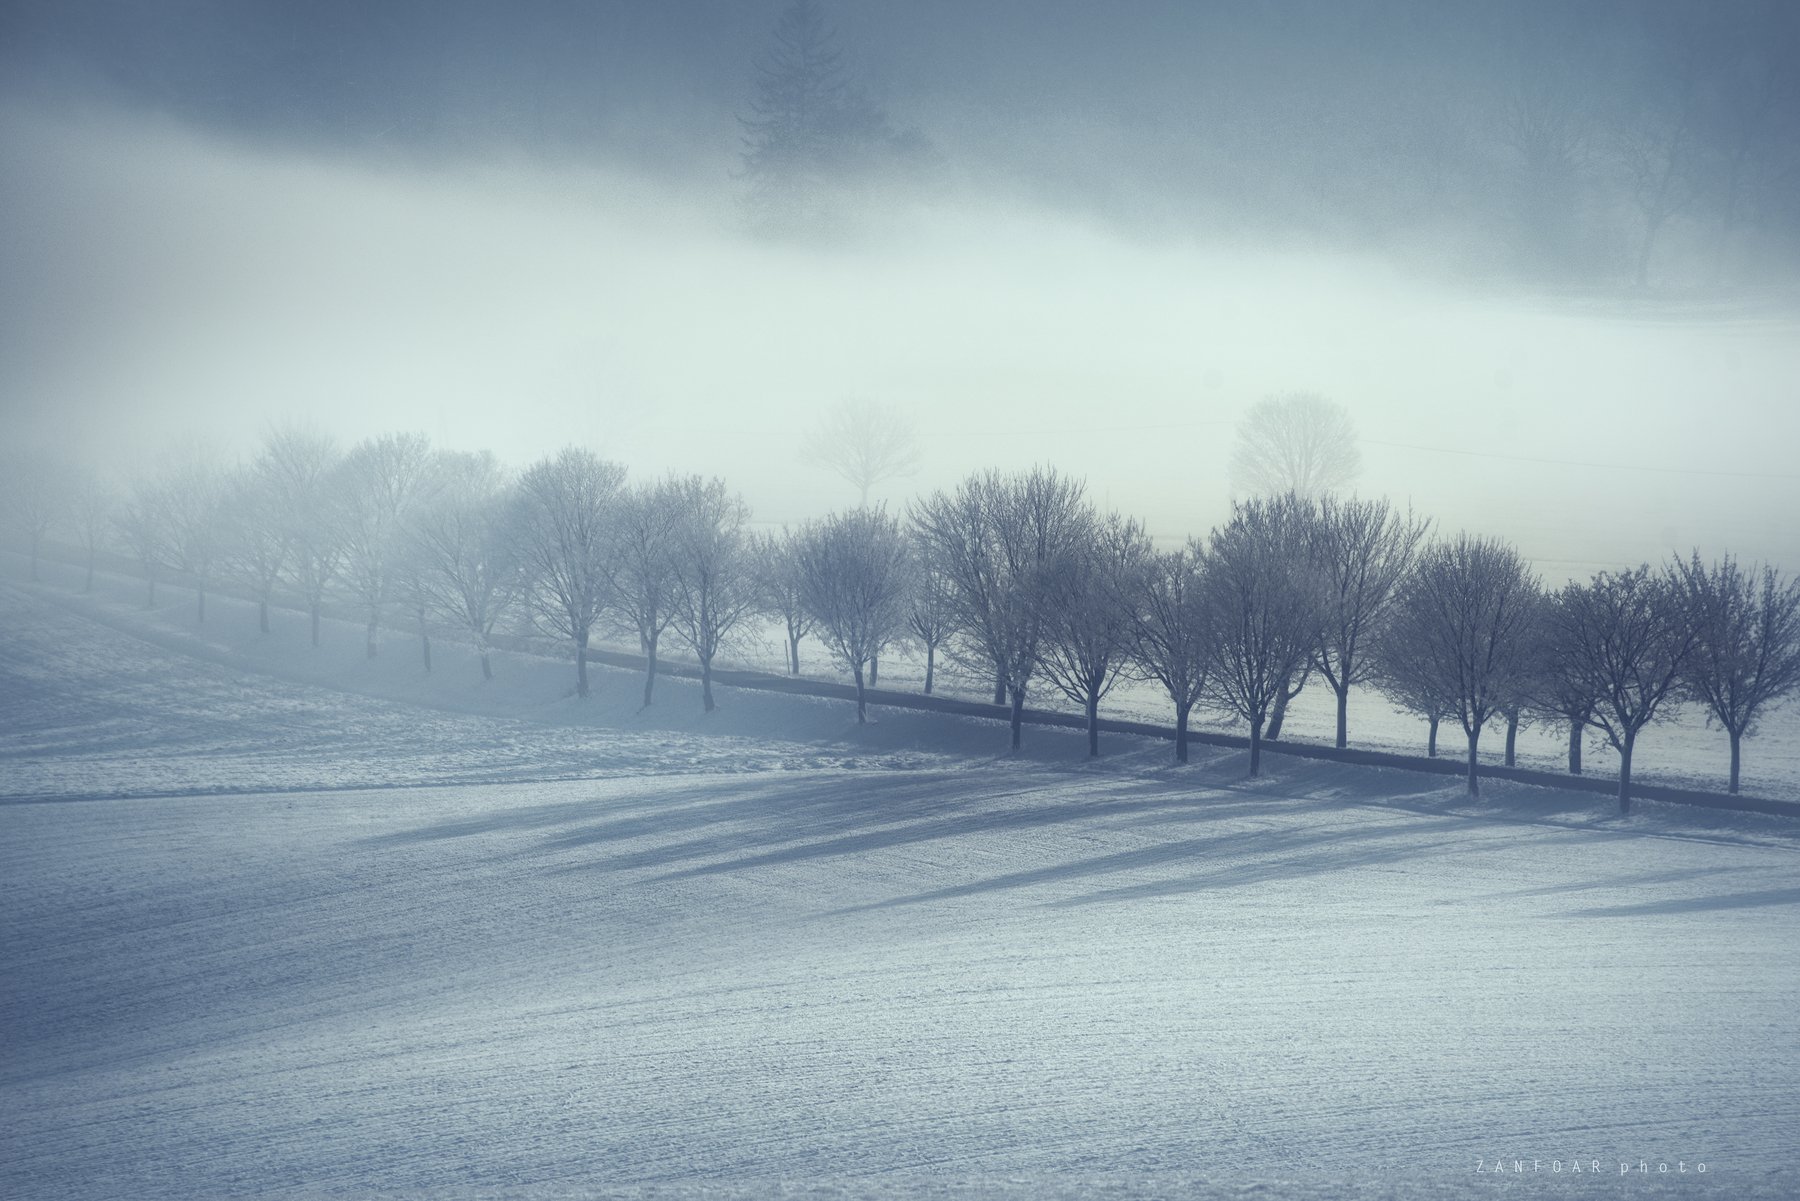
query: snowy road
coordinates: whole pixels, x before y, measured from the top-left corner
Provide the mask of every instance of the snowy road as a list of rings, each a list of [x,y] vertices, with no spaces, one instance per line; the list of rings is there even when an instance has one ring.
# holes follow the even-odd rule
[[[757,710],[726,696],[719,735],[583,727],[567,752],[608,763],[609,778],[0,805],[0,1197],[187,1197],[248,1195],[1178,1197],[1792,1196],[1800,1192],[1800,838],[1774,818],[1687,815],[1663,806],[1626,820],[1595,816],[1590,799],[1500,785],[1476,808],[1442,780],[1273,758],[1270,778],[1246,786],[1235,754],[1174,770],[1129,751],[1093,769],[1022,760],[863,757],[841,744],[771,744],[759,731],[814,709]],[[330,762],[425,778],[441,749],[504,736],[527,763],[572,728],[449,715],[259,678],[249,716],[195,698],[230,671],[139,645],[131,697],[101,747],[152,773],[189,758],[237,763],[268,738],[258,786],[314,781]],[[95,691],[76,654],[35,641],[11,655],[39,702],[10,710],[0,793],[20,763],[77,797],[78,738]],[[770,757],[760,773],[714,770],[736,739]]]

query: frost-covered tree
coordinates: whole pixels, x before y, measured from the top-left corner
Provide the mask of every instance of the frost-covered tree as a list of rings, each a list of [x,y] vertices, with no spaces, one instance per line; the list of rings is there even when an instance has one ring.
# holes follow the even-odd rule
[[[782,621],[788,674],[798,675],[800,670],[799,643],[812,629],[813,618],[804,605],[798,562],[799,531],[790,531],[784,526],[779,534],[756,536],[753,545],[762,609]]]
[[[280,506],[281,500],[266,457],[229,473],[223,485],[224,499],[221,508],[221,566],[225,575],[248,589],[257,602],[260,633],[270,633],[270,608],[274,593],[288,565],[290,524]]]
[[[1399,585],[1410,566],[1430,523],[1396,511],[1387,500],[1340,499],[1328,495],[1321,500],[1313,524],[1312,557],[1324,585],[1324,607],[1320,640],[1312,655],[1314,665],[1336,695],[1336,747],[1347,747],[1347,714],[1350,689],[1371,679],[1374,665],[1370,650]]]
[[[67,471],[51,459],[15,450],[0,461],[0,518],[9,530],[27,544],[31,579],[35,581],[40,578],[39,562],[43,543],[51,531],[68,517]]]
[[[1589,682],[1563,671],[1554,635],[1559,619],[1554,611],[1565,603],[1563,592],[1552,592],[1540,596],[1540,611],[1533,620],[1533,635],[1525,683],[1525,709],[1544,720],[1560,722],[1567,727],[1567,761],[1569,774],[1582,775],[1584,736],[1590,727],[1596,699]]]
[[[120,542],[134,561],[146,583],[146,609],[153,609],[156,604],[156,589],[166,564],[169,560],[167,514],[159,486],[152,480],[139,480],[132,487],[114,513],[114,529]]]
[[[94,586],[97,558],[101,550],[106,546],[115,527],[115,519],[120,501],[114,488],[90,468],[83,468],[76,472],[71,485],[70,524],[84,555],[85,568],[84,593],[92,593]]]
[[[1039,659],[1043,675],[1074,703],[1082,705],[1086,718],[1090,758],[1099,756],[1098,704],[1130,670],[1135,632],[1134,609],[1143,590],[1151,546],[1140,523],[1115,513],[1089,520],[1086,538],[1065,550],[1050,572],[1045,594],[1043,634]]]
[[[952,584],[928,545],[914,538],[913,543],[914,569],[907,613],[907,632],[925,653],[927,663],[922,692],[929,696],[934,690],[936,662],[940,648],[957,633],[955,595]]]
[[[512,535],[524,571],[526,608],[535,626],[548,636],[568,642],[574,649],[578,697],[589,696],[587,657],[590,637],[609,599],[611,579],[610,544],[625,478],[625,468],[578,447],[570,447],[529,467],[522,476],[515,493]]]
[[[1626,571],[1597,573],[1587,585],[1571,583],[1562,590],[1561,603],[1547,609],[1547,634],[1557,667],[1576,687],[1596,698],[1590,723],[1602,732],[1620,756],[1619,812],[1629,814],[1632,758],[1639,732],[1677,702],[1684,669],[1697,634],[1687,596],[1672,573],[1653,573],[1647,565]]]
[[[1742,739],[1754,735],[1761,715],[1800,692],[1800,580],[1786,578],[1772,566],[1743,568],[1728,554],[1708,568],[1696,554],[1675,566],[1687,598],[1696,636],[1684,670],[1691,693],[1707,708],[1709,724],[1716,722],[1727,733],[1730,744],[1729,792],[1739,791]]]
[[[913,505],[910,518],[917,537],[939,564],[952,585],[962,661],[996,670],[1001,698],[1011,701],[1011,745],[1016,751],[1022,744],[1023,711],[1028,685],[1038,668],[1046,599],[1055,565],[1087,539],[1093,518],[1083,484],[1043,467],[1024,474],[981,473],[968,477],[952,492],[937,492]]]
[[[712,690],[713,662],[719,650],[747,618],[758,611],[761,597],[752,541],[746,527],[750,512],[737,494],[731,492],[723,480],[689,476],[670,481],[671,496],[680,516],[673,543],[674,617],[671,625],[700,662],[703,706],[708,714],[716,708]]]
[[[819,637],[835,657],[852,675],[856,686],[858,724],[866,723],[865,669],[888,646],[904,635],[912,583],[912,566],[906,541],[896,521],[883,510],[864,507],[830,516],[803,529],[796,553],[805,608],[814,616]]]
[[[1208,689],[1211,699],[1246,722],[1250,731],[1250,776],[1258,775],[1265,726],[1271,713],[1316,645],[1323,600],[1309,562],[1295,551],[1294,531],[1306,504],[1291,492],[1282,497],[1235,502],[1229,523],[1211,532],[1202,582],[1213,658],[1208,671]]]
[[[1464,535],[1429,547],[1403,582],[1383,641],[1389,652],[1381,673],[1400,682],[1400,697],[1412,692],[1411,705],[1444,709],[1457,719],[1467,739],[1469,793],[1479,795],[1479,738],[1486,725],[1519,695],[1532,665],[1530,633],[1538,595],[1536,580],[1517,551],[1503,542]]]
[[[364,614],[366,626],[365,653],[371,659],[378,655],[378,632],[383,609],[394,595],[403,571],[404,523],[411,507],[430,486],[433,461],[428,439],[422,434],[385,434],[358,444],[343,459],[337,470],[343,541],[341,576],[343,586]]]
[[[490,453],[442,455],[436,468],[437,486],[406,518],[410,578],[429,607],[470,637],[478,651],[484,680],[494,678],[490,657],[493,632],[500,618],[517,602],[522,586],[520,560],[511,523],[516,506],[506,473]]]
[[[863,400],[849,400],[834,406],[810,435],[801,452],[806,461],[830,468],[859,492],[859,504],[868,506],[870,489],[886,481],[912,475],[919,467],[919,453],[911,421],[896,407]]]
[[[344,539],[337,470],[341,457],[334,440],[318,432],[292,427],[276,431],[266,439],[256,470],[264,476],[285,535],[288,549],[285,567],[290,582],[307,602],[311,646],[319,646],[323,601],[342,564]]]
[[[1344,407],[1312,392],[1271,396],[1253,406],[1240,424],[1229,470],[1234,488],[1245,497],[1269,497],[1293,493],[1304,499],[1314,499],[1350,488],[1359,474],[1361,463],[1355,424]]]
[[[1152,555],[1145,566],[1140,589],[1130,608],[1133,618],[1133,653],[1140,672],[1160,683],[1170,696],[1175,709],[1175,756],[1178,763],[1189,761],[1189,723],[1192,710],[1206,695],[1209,667],[1213,660],[1213,639],[1208,617],[1204,585],[1205,550],[1197,539],[1181,550]]]
[[[675,552],[681,521],[678,489],[667,482],[633,488],[621,498],[614,534],[613,557],[615,610],[637,639],[646,660],[643,707],[652,705],[660,640],[675,616]]]
[[[162,508],[160,551],[164,557],[163,566],[170,572],[186,576],[196,587],[196,622],[205,623],[208,589],[220,561],[225,529],[222,514],[226,493],[227,475],[207,454],[194,448],[176,454],[166,463],[153,487],[154,502]]]

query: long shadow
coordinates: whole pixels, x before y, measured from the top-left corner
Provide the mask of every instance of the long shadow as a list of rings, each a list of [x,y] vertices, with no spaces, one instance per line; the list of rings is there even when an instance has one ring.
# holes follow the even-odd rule
[[[1800,904],[1800,887],[1742,892],[1715,896],[1672,899],[1617,906],[1605,906],[1566,911],[1554,916],[1561,918],[1617,917],[1661,915]]]

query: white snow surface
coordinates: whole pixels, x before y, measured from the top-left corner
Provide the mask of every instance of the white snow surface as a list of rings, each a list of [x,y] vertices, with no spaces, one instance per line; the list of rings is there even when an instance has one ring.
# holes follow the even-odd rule
[[[199,633],[178,590],[163,612],[134,613],[123,591],[82,599],[52,579],[0,590],[0,1197],[29,1198],[292,1196],[750,1198],[773,1197],[1788,1197],[1800,1195],[1800,833],[1792,821],[1651,804],[1622,820],[1605,798],[1494,782],[1476,803],[1451,779],[1269,756],[1265,778],[1246,781],[1244,754],[1204,749],[1176,768],[1163,741],[1111,738],[1106,759],[1083,763],[1079,731],[1029,730],[1026,755],[1001,757],[997,724],[888,709],[859,729],[848,705],[720,688],[720,711],[702,717],[694,685],[668,680],[643,714],[632,674],[601,670],[587,702],[567,696],[569,664],[501,655],[490,687],[464,650],[444,644],[429,678],[398,635],[367,662],[358,628],[331,622],[317,652],[291,612],[262,638],[248,606],[220,599]]]

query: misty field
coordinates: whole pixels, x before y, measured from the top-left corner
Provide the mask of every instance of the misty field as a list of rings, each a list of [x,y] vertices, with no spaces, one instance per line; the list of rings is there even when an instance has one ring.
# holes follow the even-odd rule
[[[1800,1137],[1800,970],[1793,956],[1800,844],[1790,822],[1653,805],[1621,820],[1599,798],[1498,784],[1476,805],[1451,780],[1270,758],[1265,779],[1245,781],[1243,753],[1201,750],[1186,769],[1167,765],[1168,744],[1118,739],[1107,759],[1083,764],[1078,731],[1034,730],[1025,755],[998,756],[999,724],[885,710],[859,731],[846,704],[721,690],[720,711],[702,720],[694,685],[673,679],[647,716],[626,673],[603,671],[586,703],[537,686],[567,666],[506,657],[480,703],[456,703],[473,660],[446,647],[433,680],[389,658],[372,668],[393,698],[355,674],[361,630],[331,622],[321,654],[344,669],[344,688],[306,684],[158,619],[40,589],[5,587],[0,793],[48,798],[0,805],[0,1026],[0,1194],[24,1197],[304,1195],[755,1196],[1481,1196],[1510,1188],[1574,1196],[1791,1196]]]

